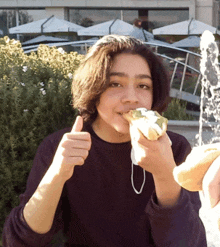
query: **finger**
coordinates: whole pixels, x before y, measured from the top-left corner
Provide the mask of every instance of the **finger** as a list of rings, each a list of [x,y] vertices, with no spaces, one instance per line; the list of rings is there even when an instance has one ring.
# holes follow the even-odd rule
[[[80,132],[82,130],[83,126],[83,118],[81,116],[77,116],[77,117],[71,131],[71,133],[78,132]]]
[[[70,137],[68,140],[66,140],[63,144],[62,142],[62,147],[67,148],[72,147],[70,148],[83,149],[89,150],[91,148],[91,144],[90,140],[76,139],[72,139],[72,141]],[[84,137],[87,138],[87,137],[88,136]]]
[[[71,150],[65,149],[64,150],[62,153],[63,156],[66,157],[83,157],[81,158],[86,159],[89,153],[89,151],[84,149],[75,149]]]
[[[63,162],[66,164],[71,165],[75,165],[73,166],[78,165],[83,165],[85,161],[83,158],[84,157],[64,157]]]
[[[65,136],[65,140],[70,140],[68,139],[75,140],[80,140],[87,141],[91,141],[91,137],[90,133],[86,132],[72,132],[70,133],[66,133]]]

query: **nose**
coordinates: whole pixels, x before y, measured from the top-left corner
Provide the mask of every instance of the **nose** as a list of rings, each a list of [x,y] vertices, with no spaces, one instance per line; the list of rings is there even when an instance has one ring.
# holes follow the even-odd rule
[[[122,100],[121,98],[122,103],[134,103],[132,104],[137,103],[139,102],[137,93],[134,87],[132,86],[130,86],[126,88],[123,93]]]

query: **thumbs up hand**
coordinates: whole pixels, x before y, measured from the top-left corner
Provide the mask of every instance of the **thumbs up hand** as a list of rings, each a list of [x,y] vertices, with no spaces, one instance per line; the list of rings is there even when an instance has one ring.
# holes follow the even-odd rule
[[[81,116],[77,116],[76,120],[74,124],[70,133],[68,133],[64,134],[60,142],[56,152],[52,163],[51,166],[53,166],[54,171],[66,181],[67,180],[72,176],[74,169],[75,165],[83,165],[89,153],[89,151],[91,147],[91,137],[89,133],[87,132],[81,132],[81,131],[83,127],[83,119]]]

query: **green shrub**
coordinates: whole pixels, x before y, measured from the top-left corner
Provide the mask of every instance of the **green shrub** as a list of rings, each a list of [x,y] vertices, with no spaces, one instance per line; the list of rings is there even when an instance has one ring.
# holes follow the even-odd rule
[[[171,120],[194,120],[194,117],[186,113],[186,102],[179,99],[173,98],[170,103],[167,109],[163,114],[163,116]]]
[[[24,192],[28,174],[32,165],[33,158],[40,143],[48,134],[68,126],[72,126],[76,113],[72,108],[71,103],[71,89],[72,75],[79,64],[82,56],[75,53],[64,53],[62,49],[53,48],[43,45],[40,46],[37,52],[29,55],[24,54],[20,43],[5,37],[0,40],[0,142],[0,191],[1,195],[0,204],[0,234],[7,214],[8,215],[12,208],[19,204],[18,195]]]

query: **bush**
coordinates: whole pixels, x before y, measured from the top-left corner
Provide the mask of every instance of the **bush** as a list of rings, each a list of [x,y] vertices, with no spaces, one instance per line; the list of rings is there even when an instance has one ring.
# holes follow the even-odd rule
[[[42,140],[49,134],[62,128],[72,126],[77,112],[72,109],[71,102],[71,89],[72,75],[79,64],[82,57],[83,56],[73,52],[68,54],[61,49],[53,48],[43,45],[40,46],[37,52],[29,55],[24,54],[20,43],[5,37],[0,40],[0,126],[0,190],[1,195],[0,204],[0,232],[1,234],[5,218],[9,213],[19,202],[18,197],[25,189],[26,182],[36,150]]]
[[[184,101],[179,99],[173,98],[170,103],[167,109],[163,114],[163,116],[171,120],[194,120],[194,117],[186,113],[186,107],[187,103]]]

